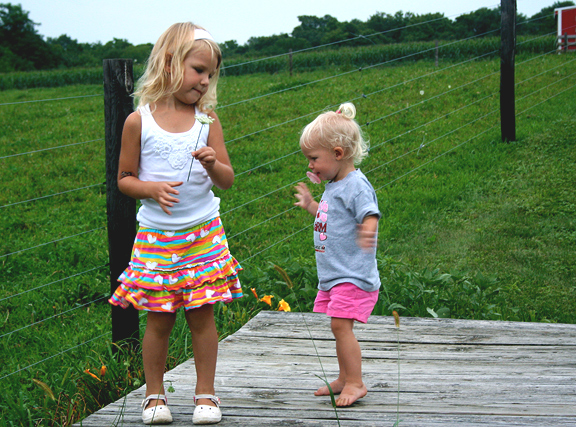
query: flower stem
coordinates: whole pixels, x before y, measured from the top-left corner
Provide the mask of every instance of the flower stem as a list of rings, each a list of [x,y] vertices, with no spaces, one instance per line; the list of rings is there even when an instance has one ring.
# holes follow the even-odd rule
[[[205,124],[202,124],[200,129],[194,150],[195,151],[196,151],[199,141],[204,125]],[[192,168],[195,159],[196,158],[192,157],[191,165],[189,171],[187,179],[188,182],[189,180]]]

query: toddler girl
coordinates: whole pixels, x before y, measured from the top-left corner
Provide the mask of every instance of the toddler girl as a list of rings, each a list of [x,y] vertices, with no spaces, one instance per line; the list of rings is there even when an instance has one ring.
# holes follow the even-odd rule
[[[356,111],[352,103],[340,105],[339,111],[323,113],[304,128],[300,141],[301,150],[308,160],[308,175],[313,182],[328,181],[320,202],[316,202],[305,184],[298,183],[295,204],[315,216],[314,231],[314,241],[319,282],[318,291],[313,311],[326,313],[331,319],[331,328],[336,340],[336,350],[339,367],[339,377],[330,384],[333,393],[340,395],[336,401],[336,406],[349,406],[368,393],[362,379],[360,346],[353,332],[354,321],[366,323],[377,301],[380,281],[375,258],[379,212],[375,191],[362,172],[354,167],[367,155],[367,144],[357,123],[354,119]],[[328,387],[324,385],[315,392],[316,396],[330,395]]]

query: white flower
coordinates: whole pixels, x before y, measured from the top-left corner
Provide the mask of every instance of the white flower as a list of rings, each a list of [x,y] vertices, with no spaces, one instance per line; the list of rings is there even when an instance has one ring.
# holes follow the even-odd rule
[[[195,119],[202,124],[208,124],[208,125],[214,122],[214,119],[206,115],[197,115],[196,114]]]
[[[423,96],[425,92],[422,90],[420,92],[421,97],[422,96]]]
[[[203,127],[205,124],[209,125],[214,122],[214,119],[206,115],[195,115],[195,119],[202,125],[199,132],[198,131],[198,136],[195,147],[194,146],[194,151],[196,151],[200,137],[201,133],[202,133]],[[192,157],[191,165],[189,171],[187,181],[189,181],[190,175],[194,161],[195,157]]]

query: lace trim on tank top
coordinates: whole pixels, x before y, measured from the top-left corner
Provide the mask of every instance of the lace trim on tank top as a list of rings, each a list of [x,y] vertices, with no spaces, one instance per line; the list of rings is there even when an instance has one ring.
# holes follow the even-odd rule
[[[190,130],[180,133],[174,133],[164,130],[156,121],[151,113],[149,105],[146,105],[145,112],[148,116],[150,131],[153,135],[154,144],[152,147],[156,153],[163,159],[167,161],[173,170],[182,170],[191,161],[192,157],[191,153],[197,147],[203,146],[203,141],[197,142],[203,136],[197,132],[202,132],[203,125],[198,126],[197,119]],[[200,113],[196,108],[196,114]]]
[[[173,169],[179,170],[183,169],[192,157],[191,152],[194,150],[195,142],[191,132],[185,135],[176,137],[175,136],[167,137],[156,131],[155,136],[156,142],[154,146],[155,151],[162,159],[167,160],[170,165]]]

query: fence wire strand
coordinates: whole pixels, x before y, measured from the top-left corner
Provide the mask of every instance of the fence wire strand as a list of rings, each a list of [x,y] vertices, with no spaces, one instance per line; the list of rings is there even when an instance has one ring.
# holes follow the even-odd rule
[[[20,250],[8,253],[9,254],[0,255],[0,258],[4,258],[9,256],[18,254],[34,249],[48,245],[66,240],[86,234],[101,230],[107,228],[103,226],[103,227],[94,228],[94,229],[86,231],[76,234],[64,237],[64,238],[54,240],[40,244],[35,246]]]
[[[43,363],[56,357],[64,354],[78,348],[93,342],[103,337],[112,334],[108,331],[100,335],[89,340],[83,342],[67,349],[54,354],[39,361],[35,362],[17,370],[0,377],[0,381],[13,375],[18,373],[29,369],[39,364]]]
[[[100,266],[71,275],[58,280],[54,281],[38,286],[34,288],[23,291],[0,299],[0,302],[7,300],[11,298],[23,295],[29,292],[38,290],[66,280],[86,274],[103,268],[108,266],[108,263]]]
[[[105,182],[99,183],[73,189],[47,195],[35,198],[25,200],[4,205],[0,206],[0,209],[9,207],[25,203],[41,200],[61,195],[83,190],[100,186],[105,185]]]
[[[21,101],[5,103],[1,103],[0,106],[14,105],[45,102],[58,101],[86,98],[93,97],[99,97],[103,96],[103,93],[99,93],[101,94],[85,95],[66,97],[36,100],[22,101]]]
[[[10,155],[2,156],[1,155],[0,160],[24,155],[33,154],[47,151],[59,149],[69,147],[85,144],[95,142],[104,141],[104,137],[99,139],[95,139],[87,141],[80,142],[62,145],[54,147],[52,147],[41,149],[25,152]]]
[[[97,299],[83,304],[69,309],[60,313],[53,315],[33,323],[29,324],[17,329],[4,334],[0,335],[0,339],[6,336],[22,331],[26,329],[40,324],[46,321],[59,317],[63,315],[80,309],[87,306],[109,298],[106,295],[101,297]]]

